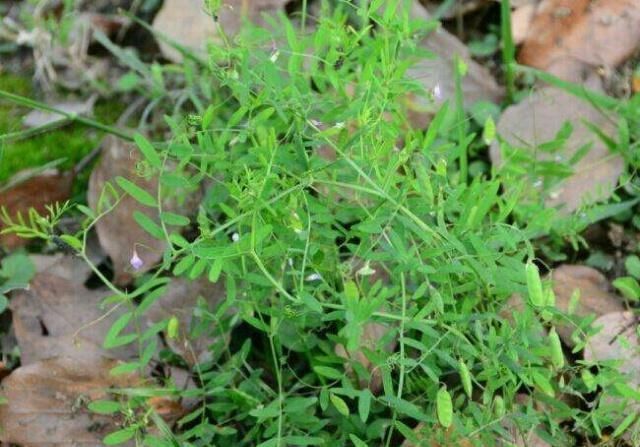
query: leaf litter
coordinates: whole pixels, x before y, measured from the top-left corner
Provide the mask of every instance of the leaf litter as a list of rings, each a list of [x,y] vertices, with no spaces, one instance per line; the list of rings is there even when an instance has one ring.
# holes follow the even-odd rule
[[[103,342],[111,326],[126,309],[122,307],[114,310],[101,309],[100,304],[110,293],[100,290],[90,290],[77,281],[62,278],[50,273],[38,273],[32,281],[29,289],[15,293],[10,304],[13,317],[13,326],[21,353],[21,364],[26,365],[42,360],[60,357],[68,357],[88,362],[104,357],[124,360],[133,358],[138,352],[134,344],[108,350],[103,347]]]
[[[589,124],[608,134],[613,133],[612,118],[584,101],[566,92],[554,87],[544,87],[534,92],[519,103],[509,107],[504,111],[497,124],[497,132],[500,138],[491,145],[490,152],[491,161],[498,169],[508,164],[510,157],[521,157],[523,153],[537,161],[554,164],[571,162],[572,157],[579,156],[579,160],[571,164],[573,173],[546,190],[537,176],[523,173],[523,179],[527,182],[530,191],[539,191],[548,207],[557,207],[562,214],[566,215],[578,209],[582,206],[606,199],[612,194],[619,178],[624,170],[624,161],[620,154],[613,153],[597,134],[590,129]],[[558,136],[563,129],[571,129],[570,137],[560,144],[554,151],[544,150],[544,143],[559,141]]]
[[[592,315],[600,317],[606,314],[624,311],[624,307],[621,299],[610,292],[610,286],[606,277],[596,270],[590,267],[579,265],[561,265],[551,272],[552,285],[556,298],[556,307],[561,311],[580,317]],[[561,322],[556,325],[557,332],[565,344],[571,347],[575,344],[571,336],[575,328],[570,324]]]
[[[173,279],[167,288],[166,292],[153,302],[144,315],[150,325],[176,316],[178,323],[178,334],[174,337],[166,336],[165,340],[172,350],[183,357],[188,364],[192,366],[208,361],[211,354],[209,347],[219,339],[206,335],[194,337],[192,330],[195,322],[194,311],[200,300],[207,310],[211,312],[226,299],[224,284],[222,280],[212,284],[207,278],[194,281],[190,281],[179,279]]]
[[[31,170],[16,174],[19,179],[14,185],[4,190],[0,190],[0,207],[4,208],[11,219],[15,221],[20,217],[28,219],[29,210],[32,208],[40,214],[46,214],[46,207],[56,202],[63,202],[71,198],[72,187],[75,174],[68,172],[62,172],[56,169],[49,169],[44,172],[35,172]],[[26,245],[30,240],[21,238],[13,233],[0,234],[0,245],[10,249]],[[5,226],[0,220],[0,233]]]
[[[215,17],[206,11],[201,0],[165,0],[153,23],[153,27],[159,34],[175,42],[200,55],[204,54],[207,42],[211,41],[217,44],[223,44],[225,39],[232,39],[239,31],[244,19],[249,20],[257,24],[265,25],[262,14],[275,14],[279,11],[283,11],[288,0],[253,0],[249,2],[245,0],[226,0],[222,1]],[[174,62],[181,62],[183,57],[181,52],[168,43],[161,37],[159,41],[160,48],[165,57]]]
[[[473,59],[467,47],[458,38],[441,27],[438,27],[424,38],[421,44],[425,49],[433,53],[434,57],[422,60],[408,69],[407,76],[423,85],[426,91],[431,92],[437,87],[435,98],[438,103],[453,99],[455,94],[455,58],[459,56],[467,67],[467,74],[462,80],[462,88],[465,100],[465,106],[469,107],[479,101],[500,102],[505,94],[502,87],[498,85],[490,71]],[[422,97],[414,97],[415,102],[411,116],[413,125],[419,128],[425,128],[431,119],[433,104]],[[412,19],[431,20],[431,15],[419,2],[412,2]]]
[[[112,136],[107,136],[102,143],[102,156],[92,172],[89,180],[88,203],[97,214],[105,213],[97,222],[95,226],[100,244],[112,261],[114,273],[114,284],[125,285],[131,282],[135,276],[153,269],[162,257],[166,246],[166,237],[161,231],[157,209],[147,206],[125,192],[117,185],[116,178],[121,177],[133,183],[145,193],[153,198],[158,196],[158,180],[149,173],[136,146]],[[170,196],[163,203],[163,211],[190,214],[195,210],[201,195],[199,190],[186,192],[178,188],[168,193],[165,188],[163,197]],[[151,226],[158,229],[157,234],[152,234],[140,225],[141,219],[151,222]],[[170,171],[173,167],[169,165],[165,168]],[[174,227],[168,226],[168,232]]]
[[[102,446],[104,436],[118,428],[118,420],[111,415],[106,416],[90,413],[86,407],[89,402],[109,398],[109,389],[133,387],[140,382],[135,374],[113,376],[110,372],[119,363],[115,360],[107,359],[95,359],[85,360],[77,358],[58,357],[45,360],[40,360],[17,369],[2,381],[1,395],[8,402],[0,407],[0,439],[5,443],[15,443],[27,447],[39,447],[67,445]],[[122,446],[134,445],[130,442]]]
[[[542,0],[536,7],[519,55],[520,63],[544,70],[565,80],[581,82],[600,67],[610,70],[631,56],[640,44],[640,4],[635,0],[602,0],[598,1],[580,0]]]

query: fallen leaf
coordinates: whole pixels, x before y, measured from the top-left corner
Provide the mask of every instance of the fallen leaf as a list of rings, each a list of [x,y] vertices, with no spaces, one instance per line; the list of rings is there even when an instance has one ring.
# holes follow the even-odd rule
[[[149,270],[161,259],[165,246],[165,241],[154,238],[140,227],[134,219],[134,212],[139,212],[157,222],[157,210],[142,205],[132,197],[125,194],[113,210],[98,220],[95,226],[99,241],[106,253],[110,256],[114,271],[114,282],[120,285],[129,283],[133,278],[133,272],[130,262],[135,248],[138,255],[144,264],[137,270],[142,273]],[[141,158],[135,145],[107,135],[102,144],[102,156],[92,172],[90,177],[88,191],[88,203],[95,212],[101,206],[99,202],[103,190],[108,182],[115,186],[114,179],[119,176],[129,179],[155,197],[158,186],[157,180],[144,178],[137,175],[136,167]]]
[[[89,401],[109,398],[108,391],[112,388],[133,387],[137,382],[137,378],[132,375],[111,376],[110,371],[119,362],[104,359],[87,362],[80,361],[76,358],[55,358],[20,367],[2,381],[2,395],[8,402],[0,406],[0,439],[5,443],[19,444],[24,447],[85,446],[103,446],[102,439],[108,433],[117,429],[113,416],[103,416],[91,413],[85,408]],[[134,445],[130,443],[121,445]]]
[[[166,388],[175,389],[180,391],[182,395],[180,402],[181,406],[188,411],[192,410],[202,402],[193,392],[190,396],[184,396],[185,392],[192,392],[198,388],[198,386],[194,380],[191,372],[185,369],[176,366],[164,365],[167,376],[165,383]]]
[[[497,83],[488,69],[473,60],[468,49],[459,39],[442,28],[439,27],[425,37],[421,44],[425,48],[434,53],[436,57],[432,59],[422,59],[407,71],[407,76],[420,82],[427,91],[433,91],[434,87],[439,86],[439,103],[455,97],[455,56],[462,58],[468,69],[467,74],[462,80],[462,86],[465,102],[465,107],[470,107],[476,102],[482,100],[499,103],[504,95],[503,90]],[[433,106],[424,98],[416,97],[414,106],[410,105],[414,110],[410,117],[415,127],[425,127],[431,115],[429,109]],[[431,20],[431,16],[416,0],[412,5],[411,17],[425,20]]]
[[[6,377],[11,374],[11,371],[4,362],[0,362],[0,382]]]
[[[519,56],[520,62],[546,71],[568,81],[580,82],[584,80],[586,73],[591,73],[601,66],[612,68],[622,62],[632,54],[640,43],[640,3],[636,0],[543,0],[538,7]]]
[[[26,218],[30,208],[34,209],[40,214],[46,213],[46,206],[59,202],[64,202],[70,198],[74,175],[70,172],[61,172],[51,169],[34,176],[29,176],[29,172],[24,171],[15,175],[26,179],[15,184],[7,189],[0,191],[0,207],[4,207],[9,215],[14,221],[19,214]],[[26,245],[30,241],[12,233],[0,234],[0,245],[10,249]],[[5,226],[0,220],[0,231],[4,230]]]
[[[556,299],[556,307],[563,312],[568,312],[571,299],[575,291],[579,292],[580,299],[574,313],[575,316],[583,317],[594,314],[598,317],[608,313],[625,311],[621,300],[609,291],[609,282],[601,273],[591,267],[579,265],[561,265],[551,273],[552,284]],[[575,344],[571,337],[574,327],[570,325],[557,322],[556,329],[559,335],[565,344],[572,348]]]
[[[589,362],[612,360],[620,360],[618,371],[629,375],[629,385],[634,386],[640,385],[640,341],[637,331],[639,318],[629,311],[607,313],[601,316],[592,323],[594,328],[601,327],[600,331],[591,337],[584,350],[584,359]]]
[[[81,282],[59,277],[49,273],[37,273],[31,283],[29,289],[16,292],[9,303],[12,313],[14,331],[20,348],[22,365],[28,365],[43,360],[63,356],[88,363],[106,357],[124,359],[133,358],[138,354],[137,347],[132,344],[109,350],[103,348],[102,344],[110,327],[125,309],[121,308],[111,312],[99,308],[99,304],[108,294],[103,290],[99,291],[86,289]]]
[[[93,211],[101,207],[106,208],[100,202],[103,191],[108,183],[114,188],[118,188],[121,199],[110,212],[100,218],[95,226],[99,241],[103,249],[110,257],[113,264],[114,276],[113,282],[118,285],[125,285],[131,282],[135,273],[139,274],[151,270],[162,257],[167,241],[155,238],[142,228],[134,218],[135,213],[143,214],[152,221],[159,225],[158,209],[144,205],[116,186],[115,178],[120,176],[130,181],[155,198],[158,193],[158,182],[156,177],[142,177],[138,172],[141,155],[136,146],[110,135],[103,140],[101,157],[90,176],[88,190],[88,202]],[[163,188],[163,211],[189,216],[199,205],[202,193],[199,188],[188,191],[175,188],[170,190]],[[137,256],[142,263],[134,269],[131,261],[134,256],[134,249]],[[170,162],[164,169],[170,172],[175,168]],[[111,193],[104,197],[112,197]],[[175,227],[169,227],[170,231]]]
[[[337,355],[345,359],[345,369],[349,375],[353,374],[353,369],[352,362],[357,362],[365,368],[370,374],[369,380],[362,379],[360,383],[360,387],[368,387],[374,394],[380,391],[382,383],[382,369],[370,359],[365,352],[366,350],[373,351],[377,350],[381,341],[391,328],[389,326],[379,323],[367,323],[363,326],[358,349],[350,351],[342,344],[337,344],[334,350]],[[379,281],[385,284],[389,284],[390,279],[386,270],[381,266],[376,263],[371,265],[360,258],[354,256],[350,263],[350,272],[353,277],[366,277],[368,284],[373,285]],[[398,342],[396,337],[384,346],[384,350],[389,354],[394,351]]]
[[[71,281],[81,284],[84,284],[92,273],[91,267],[80,257],[71,255],[64,253],[49,254],[51,255],[37,254],[33,254],[28,257],[33,264],[37,273],[46,273]],[[97,266],[101,264],[105,258],[95,235],[92,232],[87,238],[87,242],[85,248],[85,253],[91,262]]]
[[[640,338],[638,334],[638,317],[630,311],[615,312],[604,315],[594,321],[593,328],[601,327],[600,331],[591,337],[584,350],[584,361],[591,362],[613,360],[619,360],[616,370],[627,375],[627,384],[632,388],[640,387]],[[613,425],[621,423],[625,414],[640,413],[640,405],[637,401],[625,399],[605,393],[601,397],[601,401],[605,404],[611,404],[620,403],[624,412]],[[627,430],[621,437],[631,443],[632,430]]]
[[[174,423],[189,411],[175,398],[163,396],[156,396],[147,399],[147,403],[151,409],[157,413],[166,422],[170,425]]]
[[[528,35],[531,29],[531,25],[536,11],[536,4],[532,2],[528,3],[525,3],[513,10],[511,17],[512,38],[515,45],[518,45],[524,42]]]
[[[560,207],[560,213],[569,214],[584,204],[606,199],[611,195],[619,177],[624,169],[624,161],[620,155],[611,153],[603,142],[582,121],[591,123],[606,133],[612,132],[612,127],[608,118],[598,110],[587,103],[564,91],[551,87],[545,87],[535,92],[520,102],[507,108],[497,124],[497,133],[510,145],[520,151],[530,151],[539,160],[569,160],[583,145],[591,143],[589,152],[571,167],[575,170],[571,176],[563,180],[554,188],[546,193],[545,202],[548,207]],[[566,121],[572,124],[574,130],[565,145],[554,154],[537,149],[539,144],[553,140]],[[494,166],[501,167],[505,161],[502,152],[501,146],[496,140],[490,148],[490,157]],[[529,181],[529,191],[536,191],[540,179],[523,177],[522,181]]]
[[[41,110],[31,110],[23,119],[23,125],[31,128],[43,126],[54,123],[58,121],[63,121],[67,119],[65,116],[57,113]],[[84,101],[68,101],[51,104],[51,107],[69,114],[84,115],[89,115],[92,113],[94,104],[96,97],[92,97]]]
[[[503,424],[511,436],[511,442],[518,447],[549,447],[550,445],[536,434],[535,429],[531,429],[525,433],[518,429],[517,425],[509,419]],[[528,406],[532,401],[531,396],[523,394],[517,394],[515,400],[518,404],[524,407]],[[544,411],[541,407],[536,409],[540,411]]]
[[[633,73],[631,79],[631,88],[633,93],[640,93],[640,69],[636,69]]]
[[[338,356],[348,360],[345,365],[345,369],[349,375],[353,374],[353,368],[350,363],[354,361],[362,365],[370,374],[369,380],[362,379],[360,383],[360,387],[367,387],[375,394],[380,391],[382,384],[382,372],[379,365],[373,363],[365,353],[365,350],[376,351],[380,341],[389,330],[388,326],[378,323],[367,323],[363,325],[359,349],[349,352],[343,344],[337,344],[335,348],[335,352]],[[394,340],[385,347],[386,352],[392,352],[397,344],[397,340]]]
[[[520,447],[548,447],[551,445],[545,441],[539,436],[536,433],[534,429],[532,429],[525,433],[523,433],[516,428],[515,425],[509,425],[509,432],[512,437],[511,443],[505,445]]]
[[[165,337],[168,345],[186,360],[189,365],[194,365],[208,360],[210,355],[209,346],[216,342],[217,338],[208,334],[195,337],[189,335],[194,317],[194,310],[200,297],[206,302],[210,311],[214,311],[217,307],[226,297],[223,281],[212,283],[205,279],[190,281],[175,278],[169,285],[167,291],[150,306],[145,315],[149,325],[175,316],[178,320],[178,336],[174,339],[170,337]]]
[[[153,23],[153,28],[161,34],[178,43],[198,53],[203,53],[207,42],[211,40],[221,44],[218,27],[222,28],[227,37],[233,37],[240,30],[243,20],[246,19],[263,26],[262,13],[273,14],[283,10],[288,0],[223,0],[217,14],[218,25],[205,9],[202,0],[165,0],[161,9],[156,16]],[[182,59],[182,54],[177,50],[160,39],[159,43],[162,53],[168,59],[179,63]]]

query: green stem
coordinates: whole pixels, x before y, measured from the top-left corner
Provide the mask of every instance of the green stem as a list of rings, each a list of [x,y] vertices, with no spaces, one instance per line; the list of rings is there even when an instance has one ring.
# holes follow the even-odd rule
[[[92,119],[78,115],[75,113],[70,113],[20,95],[13,94],[4,90],[0,90],[0,99],[4,99],[19,105],[27,107],[46,111],[60,115],[65,118],[70,122],[76,122],[114,135],[128,141],[133,141],[132,137],[129,133],[114,127],[104,124]],[[9,134],[8,137],[15,136],[14,134]]]
[[[509,0],[501,0],[501,27],[502,49],[502,56],[505,72],[505,81],[507,92],[507,99],[510,104],[513,100],[515,91],[515,77],[514,73],[515,61],[515,48],[511,26],[511,9]]]

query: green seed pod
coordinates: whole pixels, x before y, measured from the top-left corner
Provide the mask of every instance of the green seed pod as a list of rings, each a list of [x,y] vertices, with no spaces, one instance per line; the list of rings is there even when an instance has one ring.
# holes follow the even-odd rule
[[[490,115],[486,120],[484,125],[483,134],[483,139],[486,145],[490,145],[495,138],[496,134],[496,126],[493,119]]]
[[[544,305],[546,301],[543,292],[542,283],[539,275],[539,271],[537,266],[531,262],[528,262],[525,268],[527,285],[529,297],[530,302],[533,306],[540,307]]]
[[[502,397],[498,395],[497,394],[494,398],[494,411],[496,416],[499,417],[503,417],[505,414],[505,406],[504,401]]]
[[[467,396],[471,399],[472,395],[472,385],[470,372],[468,368],[462,359],[459,359],[459,372],[463,388]]]
[[[176,316],[172,316],[169,321],[167,325],[167,334],[168,338],[173,339],[174,339],[178,336],[179,321]]]
[[[565,360],[562,348],[561,342],[555,328],[552,328],[550,332],[548,337],[550,345],[551,353],[551,359],[553,366],[557,369],[561,369],[564,365]]]
[[[437,394],[436,402],[436,406],[438,420],[443,427],[447,428],[451,426],[453,418],[453,406],[451,396],[445,387],[441,387]]]

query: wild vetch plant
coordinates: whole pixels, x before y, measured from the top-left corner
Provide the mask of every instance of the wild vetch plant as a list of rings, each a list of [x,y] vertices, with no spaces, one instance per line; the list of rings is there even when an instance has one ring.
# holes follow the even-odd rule
[[[468,148],[482,139],[480,130],[469,125],[459,103],[436,103],[423,86],[408,77],[405,71],[426,54],[419,43],[434,24],[414,21],[402,7],[379,10],[380,1],[369,6],[344,5],[334,11],[324,10],[313,30],[302,33],[285,17],[273,19],[270,31],[248,27],[231,44],[211,47],[206,58],[187,52],[181,70],[159,71],[160,86],[183,89],[179,99],[158,87],[155,103],[175,112],[165,117],[172,136],[135,137],[146,173],[160,180],[157,198],[121,178],[104,194],[102,210],[79,209],[88,216],[81,232],[63,240],[85,257],[86,237],[94,224],[125,193],[156,211],[157,221],[139,221],[147,232],[167,242],[163,260],[150,273],[138,276],[135,290],[121,290],[93,265],[114,295],[107,304],[131,308],[110,331],[108,345],[139,343],[141,355],[138,361],[120,366],[118,372],[145,371],[154,354],[150,335],[163,331],[169,339],[177,331],[175,318],[148,329],[136,323],[173,277],[223,285],[224,295],[218,307],[197,306],[193,326],[185,329],[193,342],[197,337],[214,337],[207,360],[192,368],[196,388],[181,394],[199,403],[172,428],[147,408],[142,397],[177,394],[174,388],[129,390],[114,408],[126,414],[129,426],[107,440],[111,445],[134,437],[143,445],[163,446],[400,445],[405,439],[417,445],[493,445],[532,431],[552,445],[567,445],[570,439],[599,435],[604,427],[618,424],[625,397],[635,394],[613,368],[585,363],[568,364],[553,325],[557,321],[573,321],[580,347],[590,326],[557,311],[550,286],[541,280],[528,237],[541,232],[514,218],[523,190],[500,187],[515,181],[505,176],[468,175]],[[196,216],[163,212],[166,201],[202,195]],[[431,104],[432,119],[426,129],[412,125],[408,116],[417,97]],[[162,362],[184,365],[178,356],[163,351]],[[142,261],[132,246],[131,267],[140,269]],[[516,309],[504,303],[516,294],[522,305]],[[570,396],[581,404],[566,404]]]

